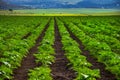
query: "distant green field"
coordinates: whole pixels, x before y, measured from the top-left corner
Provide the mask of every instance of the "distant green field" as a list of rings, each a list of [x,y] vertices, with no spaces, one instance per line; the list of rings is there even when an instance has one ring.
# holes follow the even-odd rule
[[[99,9],[93,8],[95,9],[91,8],[87,9],[89,8],[77,8],[63,9],[59,8],[57,9],[28,9],[18,10],[14,10],[13,13],[8,12],[8,14],[19,14],[17,15],[26,14],[34,15],[32,14],[37,15],[54,15],[52,14],[57,15],[61,15],[65,14],[66,15],[71,15],[69,16],[74,15],[81,15],[79,14],[84,15],[119,15],[120,11],[120,10],[116,9]],[[2,13],[4,12],[1,13],[0,11],[0,14],[4,14]],[[5,15],[6,13],[7,12],[4,13]]]
[[[27,13],[38,14],[44,14],[42,13],[49,14],[61,14],[59,13],[64,14],[88,14],[101,13],[115,12],[119,12],[119,10],[117,9],[92,9],[78,8],[73,8],[71,9],[34,9],[30,10],[32,9],[22,10],[14,10],[17,12]]]

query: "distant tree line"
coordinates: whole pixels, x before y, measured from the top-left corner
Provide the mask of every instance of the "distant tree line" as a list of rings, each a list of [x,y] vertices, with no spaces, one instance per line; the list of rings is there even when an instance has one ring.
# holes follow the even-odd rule
[[[9,9],[10,12],[13,12],[13,9]]]

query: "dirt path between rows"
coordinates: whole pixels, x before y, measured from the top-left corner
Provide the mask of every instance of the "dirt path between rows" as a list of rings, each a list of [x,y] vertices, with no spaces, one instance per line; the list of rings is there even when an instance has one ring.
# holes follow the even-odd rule
[[[61,42],[61,38],[58,28],[56,21],[55,19],[55,26],[54,24],[55,30],[55,39],[54,46],[53,46],[55,50],[56,54],[55,55],[56,60],[55,58],[55,63],[54,63],[51,65],[52,73],[51,73],[54,80],[73,80],[75,77],[75,72],[69,69],[71,68],[68,66],[67,65],[69,62],[65,56],[64,54],[66,53],[62,50],[62,48],[63,46]]]
[[[27,80],[28,78],[28,74],[27,76],[29,69],[32,69],[40,65],[36,64],[35,59],[36,58],[32,55],[38,51],[38,49],[37,49],[40,44],[39,44],[42,40],[42,39],[44,36],[46,31],[49,26],[49,22],[48,22],[40,35],[36,40],[36,42],[34,46],[29,50],[28,55],[24,58],[23,59],[21,63],[21,67],[17,68],[19,69],[14,70],[14,73],[13,78],[14,76],[13,80]]]
[[[99,79],[96,80],[117,80],[115,76],[116,75],[114,75],[110,72],[106,70],[105,69],[105,65],[102,63],[97,62],[97,59],[92,56],[91,56],[89,51],[85,50],[85,47],[79,39],[70,31],[66,24],[65,25],[65,26],[70,34],[70,35],[79,45],[80,50],[81,48],[82,54],[82,55],[86,56],[88,63],[89,61],[92,65],[91,69],[100,69],[100,72],[101,78]]]
[[[27,39],[31,34],[31,32],[27,33],[24,37],[23,35],[22,40],[25,39]]]

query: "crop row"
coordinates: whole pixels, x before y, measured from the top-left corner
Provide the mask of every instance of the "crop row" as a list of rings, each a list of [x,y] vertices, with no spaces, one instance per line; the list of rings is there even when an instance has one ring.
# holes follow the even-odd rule
[[[0,53],[0,58],[1,56],[0,61],[0,79],[3,80],[7,78],[7,79],[11,79],[12,78],[13,70],[19,67],[20,65],[21,67],[21,62],[23,58],[24,57],[25,57],[28,52],[29,49],[35,44],[35,40],[37,39],[39,35],[42,31],[48,20],[46,19],[44,19],[41,25],[31,32],[32,33],[28,38],[23,40],[19,39],[9,39],[11,40],[4,42],[6,43],[1,46],[2,50],[1,48],[2,51]],[[6,46],[5,48],[3,47]]]
[[[106,65],[106,69],[110,71],[115,74],[116,74],[116,75],[119,80],[120,76],[119,78],[120,75],[120,71],[119,73],[120,67],[120,57],[119,55],[114,53],[115,52],[112,52],[110,47],[105,43],[107,42],[101,42],[96,39],[97,38],[92,38],[89,36],[85,34],[85,32],[72,23],[67,21],[68,20],[64,20],[64,21],[67,25],[70,30],[71,30],[74,35],[78,37],[79,41],[80,39],[85,46],[87,51],[88,49],[92,55],[97,58],[99,62],[104,63]]]
[[[109,25],[105,25],[101,26],[102,24],[98,26],[97,25],[99,24],[95,25],[91,25],[93,26],[87,25],[83,25],[82,22],[78,21],[74,22],[75,21],[70,21],[72,22],[70,23],[75,22],[73,23],[77,25],[75,26],[78,26],[81,30],[85,32],[85,34],[91,36],[89,37],[95,38],[101,42],[105,42],[110,46],[112,51],[119,54],[120,50],[120,41],[116,38],[120,37],[120,33],[119,35],[120,32],[120,29],[116,28],[113,26]]]
[[[14,17],[8,17],[2,16],[2,20],[0,19],[1,24],[0,25],[0,80],[13,79],[13,71],[22,65],[21,64],[21,63],[24,57],[28,54],[29,54],[29,50],[35,45],[39,45],[37,52],[34,55],[36,63],[38,66],[32,69],[29,69],[28,76],[28,80],[53,80],[50,66],[54,63],[55,63],[55,52],[55,48],[52,46],[56,44],[55,41],[55,27],[57,27],[59,31],[61,39],[62,46],[62,50],[65,51],[65,55],[67,58],[69,62],[68,66],[71,66],[71,70],[75,71],[76,76],[75,80],[95,80],[100,78],[101,77],[99,69],[91,69],[92,65],[91,63],[87,61],[87,57],[82,54],[82,50],[80,48],[81,45],[76,42],[70,34],[70,32],[78,38],[86,48],[84,49],[90,52],[89,54],[96,58],[98,62],[105,64],[105,68],[112,73],[115,74],[117,79],[119,80],[120,78],[120,53],[119,55],[120,49],[120,26],[119,22],[120,22],[119,18],[115,17],[109,17],[109,21],[107,17],[77,17],[58,17],[50,19],[50,17],[18,17],[12,16]],[[48,21],[50,21],[49,25],[45,33],[45,34],[41,40],[40,44],[38,44],[37,40],[44,30]],[[26,37],[24,36],[29,35]]]
[[[75,18],[77,17],[68,18],[64,18],[63,16],[63,19],[67,19],[68,22],[72,22],[77,25],[81,27],[83,29],[88,29],[90,30],[85,33],[89,32],[88,35],[90,32],[91,36],[98,33],[114,37],[118,39],[119,41],[120,39],[120,30],[119,26],[120,26],[119,22],[119,18],[115,17],[81,17]]]
[[[38,18],[37,19],[34,17],[31,19],[30,19],[27,17],[2,17],[2,20],[0,22],[3,24],[0,24],[0,39],[5,41],[5,40],[13,38],[11,39],[15,38],[14,39],[18,38],[16,39],[21,38],[23,38],[21,37],[28,33],[38,25],[39,22],[40,24],[40,21],[43,21]]]
[[[72,65],[73,70],[77,72],[77,76],[75,80],[96,80],[96,78],[100,78],[99,71],[98,69],[94,70],[93,70],[89,68],[93,65],[87,61],[85,56],[81,55],[81,49],[80,51],[78,43],[71,38],[69,33],[66,28],[65,29],[64,23],[60,22],[62,21],[57,20],[60,33],[60,34],[62,38],[63,50],[65,50],[66,55],[69,60],[71,65]]]
[[[54,62],[54,58],[53,54],[55,54],[54,49],[53,47],[55,38],[54,35],[54,19],[52,19],[50,23],[50,25],[46,32],[44,37],[41,43],[40,42],[40,46],[38,48],[38,52],[35,54],[34,55],[36,58],[36,63],[41,63],[41,65],[31,70],[30,69],[28,76],[29,74],[29,80],[52,80],[52,78],[50,74],[51,74],[51,68],[50,70],[49,65],[53,63]]]
[[[120,41],[110,35],[105,35],[100,33],[102,32],[98,32],[96,33],[93,31],[97,31],[100,29],[92,29],[88,27],[84,26],[80,26],[79,24],[78,29],[79,27],[82,31],[86,32],[84,33],[90,36],[90,37],[95,38],[99,41],[101,42],[105,42],[111,47],[112,51],[119,54],[120,50]],[[116,35],[118,35],[117,33]],[[107,30],[106,29],[106,31],[107,31]]]
[[[58,27],[58,28],[60,32],[61,38],[62,38],[63,50],[65,50],[65,54],[69,60],[70,61],[69,65],[72,65],[72,69],[75,71],[76,71],[77,76],[75,80],[80,80],[84,79],[89,80],[95,80],[100,77],[99,73],[99,69],[93,70],[89,68],[93,65],[91,64],[87,61],[85,56],[81,55],[81,49],[80,51],[78,43],[71,38],[69,33],[62,22],[57,19]],[[53,64],[51,63],[54,63],[54,59],[55,59],[53,55],[55,54],[54,49],[53,47],[55,38],[54,37],[54,26],[53,28],[54,24],[53,25],[54,21],[52,20],[49,27],[46,32],[44,37],[38,48],[38,53],[34,54],[34,55],[36,58],[36,63],[40,63],[41,65],[29,71],[29,80],[34,80],[38,79],[43,80],[52,80],[51,74],[51,70],[49,66]]]

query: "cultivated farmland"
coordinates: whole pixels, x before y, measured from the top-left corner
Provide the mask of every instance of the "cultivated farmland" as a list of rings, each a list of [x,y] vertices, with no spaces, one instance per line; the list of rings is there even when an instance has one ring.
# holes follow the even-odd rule
[[[61,17],[52,17],[46,16],[48,17],[36,16],[0,16],[0,80],[120,80],[120,17],[118,16],[106,16],[108,17],[102,16],[87,16]]]

